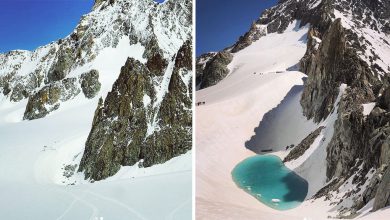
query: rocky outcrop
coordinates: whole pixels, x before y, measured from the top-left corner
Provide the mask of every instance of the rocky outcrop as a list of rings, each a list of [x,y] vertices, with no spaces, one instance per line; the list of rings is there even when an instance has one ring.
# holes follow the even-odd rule
[[[303,69],[309,77],[305,83],[305,88],[302,96],[301,103],[303,107],[304,113],[308,118],[314,118],[314,121],[318,122],[327,117],[332,110],[333,106],[338,94],[338,87],[343,83],[360,88],[363,92],[362,96],[366,96],[365,100],[360,100],[361,102],[373,100],[374,96],[372,89],[370,88],[368,79],[371,73],[367,64],[358,58],[354,50],[346,46],[346,34],[339,18],[328,28],[330,29],[325,33],[320,47],[303,66],[307,68]]]
[[[333,136],[327,147],[327,179],[333,181],[319,191],[318,195],[327,196],[332,192],[337,192],[338,188],[343,185],[348,178],[353,177],[353,183],[358,188],[344,197],[344,199],[351,198],[360,191],[365,182],[370,181],[360,198],[353,198],[354,204],[352,209],[356,211],[361,208],[369,201],[378,195],[377,191],[382,181],[383,167],[388,166],[389,156],[388,136],[390,135],[389,121],[389,112],[387,97],[388,79],[386,71],[379,67],[380,60],[370,56],[376,53],[374,49],[367,49],[373,45],[356,28],[362,25],[372,29],[378,31],[380,26],[372,21],[372,17],[363,20],[364,9],[372,7],[365,1],[357,1],[353,3],[342,1],[337,1],[332,5],[328,4],[332,1],[323,1],[320,5],[329,15],[323,16],[316,22],[312,23],[308,36],[307,52],[300,62],[300,69],[308,75],[301,100],[301,104],[305,115],[317,122],[324,120],[334,111],[338,111],[338,117],[335,123]],[[341,19],[334,19],[333,10],[337,10],[342,12],[350,10],[354,11],[355,20],[350,23],[351,27],[344,28]],[[347,88],[341,99],[337,109],[332,108],[339,93],[338,89],[341,84],[347,84]],[[374,110],[368,115],[363,114],[363,104],[376,102]],[[370,172],[376,172],[371,179],[366,178]],[[352,25],[360,17],[363,23]],[[368,13],[376,13],[374,9],[370,9]],[[330,6],[325,10],[326,4]]]
[[[266,35],[267,33],[267,26],[263,25],[257,24],[254,22],[253,22],[250,28],[250,29],[245,35],[241,36],[240,37],[238,41],[234,44],[231,50],[232,53],[235,53],[248,46],[253,42],[257,40],[261,37]]]
[[[57,54],[56,60],[54,62],[47,75],[46,83],[48,83],[58,81],[64,79],[69,72],[72,64],[73,64],[75,56],[74,56],[72,48],[67,46],[66,44],[63,44],[59,50]]]
[[[368,186],[367,187],[362,194],[360,199],[359,199],[355,205],[355,209],[358,210],[359,210],[364,207],[365,203],[366,204],[373,199],[375,199],[375,195],[376,197],[378,187],[382,180],[383,175],[387,167],[387,165],[380,167],[374,174],[369,182]]]
[[[166,93],[160,103],[155,91],[154,82],[155,74],[148,69],[147,65],[143,64],[136,60],[129,58],[121,70],[120,76],[114,84],[111,92],[109,92],[105,101],[101,99],[96,110],[91,130],[87,140],[84,154],[78,170],[84,172],[87,179],[100,180],[113,175],[123,166],[129,166],[137,163],[141,166],[147,167],[158,163],[162,163],[191,149],[192,143],[192,114],[191,109],[192,103],[191,96],[192,92],[190,78],[184,82],[185,77],[192,73],[192,54],[191,41],[187,41],[178,52],[174,61],[175,63]],[[164,72],[164,66],[160,66],[160,72]]]
[[[166,68],[168,64],[168,59],[164,58],[164,54],[160,47],[159,46],[156,36],[152,36],[150,41],[146,44],[145,50],[143,55],[147,60],[146,66],[153,74],[158,75],[162,75],[163,73],[161,70]]]
[[[209,52],[209,53],[202,54],[202,55],[196,58],[196,85],[199,89],[202,81],[203,73],[207,63],[218,53],[213,52]]]
[[[150,97],[154,97],[154,91],[151,82],[150,73],[142,63],[133,59],[129,58],[124,67],[122,67],[120,75],[118,79],[114,84],[111,92],[109,92],[103,105],[101,100],[95,112],[91,131],[87,140],[84,154],[79,167],[79,171],[84,171],[86,178],[90,178],[96,180],[101,180],[116,173],[119,169],[121,165],[133,165],[141,159],[141,147],[146,134],[147,128],[146,111],[143,107],[143,96],[146,95]]]
[[[298,158],[304,154],[308,148],[312,145],[314,141],[325,127],[323,126],[321,126],[312,132],[305,138],[295,147],[289,152],[289,153],[283,160],[284,163],[290,161],[294,160]]]
[[[93,8],[97,8],[98,7],[104,3],[109,4],[107,5],[111,5],[114,4],[115,0],[95,0],[95,2]]]
[[[61,102],[67,101],[73,98],[79,94],[80,90],[77,83],[77,78],[66,78],[56,83],[45,86],[36,93],[29,98],[24,115],[23,119],[31,120],[45,117],[47,115],[51,112],[59,108]]]
[[[18,102],[26,98],[35,91],[35,89],[39,87],[43,81],[43,76],[40,75],[38,70],[30,73],[22,77],[17,75],[13,69],[10,73],[4,75],[0,75],[0,90],[5,96],[9,96],[10,102]],[[20,68],[20,66],[15,66],[16,69]],[[10,55],[14,53],[9,52]]]
[[[91,70],[90,72],[84,73],[80,76],[80,82],[82,90],[85,96],[86,97],[90,99],[95,97],[96,95],[99,91],[101,87],[101,83],[99,81],[99,72],[96,70]]]
[[[383,208],[390,205],[390,167],[389,165],[384,173],[376,193],[373,207],[373,211]]]
[[[211,60],[207,62],[203,72],[202,77],[200,84],[200,88],[206,88],[214,85],[226,77],[226,76],[229,72],[227,65],[231,62],[233,57],[231,53],[224,51],[220,52],[218,52]]]
[[[163,99],[158,114],[159,120],[158,125],[159,129],[145,139],[146,146],[153,146],[142,148],[143,162],[143,166],[151,166],[155,164],[162,163],[174,157],[186,152],[192,148],[192,75],[192,46],[191,41],[187,41],[181,48],[177,54],[175,61],[175,64],[169,84],[167,93]]]

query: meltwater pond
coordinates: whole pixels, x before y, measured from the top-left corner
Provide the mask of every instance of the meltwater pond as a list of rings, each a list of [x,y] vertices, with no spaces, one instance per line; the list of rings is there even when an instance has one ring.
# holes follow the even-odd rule
[[[241,162],[233,169],[232,174],[233,179],[238,186],[250,194],[269,207],[279,210],[285,210],[297,207],[299,205],[304,201],[308,191],[308,185],[307,181],[286,167],[284,165],[279,157],[272,155],[255,155],[257,156],[250,157]]]

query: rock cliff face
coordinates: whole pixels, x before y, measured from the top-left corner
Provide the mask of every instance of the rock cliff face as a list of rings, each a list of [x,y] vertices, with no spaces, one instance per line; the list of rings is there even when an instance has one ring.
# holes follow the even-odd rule
[[[250,28],[250,29],[245,35],[241,36],[240,36],[239,40],[235,43],[231,49],[231,52],[235,53],[248,46],[254,41],[258,40],[261,37],[266,35],[267,33],[267,26],[255,23],[256,22],[253,22]]]
[[[90,72],[84,73],[80,76],[80,82],[82,90],[86,98],[94,98],[99,91],[101,87],[101,84],[98,79],[99,79],[99,72],[96,70],[91,70]]]
[[[389,192],[390,184],[390,166],[388,166],[388,167],[384,173],[380,183],[378,187],[377,192],[375,196],[375,200],[373,210],[375,211],[382,208],[390,205],[390,190]]]
[[[231,52],[223,51],[219,52],[212,57],[205,65],[204,69],[201,74],[201,79],[200,77],[199,84],[200,88],[204,88],[215,85],[217,83],[221,80],[226,77],[229,72],[229,70],[227,66],[231,61],[233,56],[229,53]]]
[[[80,90],[77,84],[78,82],[76,78],[67,78],[60,81],[45,86],[32,96],[29,98],[24,115],[24,119],[32,120],[44,117],[52,111],[58,109],[61,101],[67,101],[73,98],[79,94]]]
[[[147,66],[133,59],[129,58],[122,68],[120,75],[104,102],[101,100],[96,110],[91,131],[87,140],[85,152],[80,164],[79,171],[85,171],[86,177],[95,180],[101,180],[116,173],[121,166],[129,166],[141,161],[140,166],[147,167],[158,163],[162,163],[191,149],[192,144],[191,137],[192,117],[191,105],[192,101],[191,80],[192,56],[191,41],[186,41],[173,59],[173,68],[169,70],[170,77],[165,93],[163,97],[155,91],[153,78],[158,77],[149,70]],[[160,71],[165,70],[162,65]]]
[[[203,54],[196,59],[196,84],[197,88],[201,88],[200,87],[202,81],[204,69],[205,69],[207,62],[211,60],[217,53],[213,52],[211,52]]]
[[[356,1],[356,3],[348,3],[344,1],[337,1],[328,13],[332,19],[328,28],[321,30],[313,25],[309,35],[308,50],[301,62],[301,69],[308,75],[301,101],[305,116],[318,122],[324,119],[333,111],[332,107],[338,94],[338,88],[340,84],[347,84],[348,88],[340,101],[334,135],[327,148],[327,174],[328,180],[334,180],[330,191],[335,190],[350,177],[354,175],[354,182],[357,186],[361,186],[368,181],[366,177],[371,169],[379,170],[381,166],[387,166],[390,160],[387,154],[388,148],[387,144],[388,126],[387,109],[379,106],[388,85],[388,67],[390,63],[388,59],[377,55],[380,51],[379,47],[384,46],[384,50],[390,50],[389,45],[381,35],[386,36],[386,27],[380,17],[384,15],[373,10],[372,2],[362,1]],[[373,196],[359,196],[359,190],[353,193],[357,195],[354,209],[358,210],[371,199],[382,200]],[[368,191],[382,193],[377,191],[378,184],[385,184],[386,180],[373,179],[372,183],[364,191],[363,195],[372,194]],[[363,113],[364,105],[369,103],[376,105],[375,109],[367,113]],[[364,14],[373,16],[369,19],[363,19],[361,23],[357,22]],[[351,16],[355,19],[349,20],[347,16]],[[367,35],[370,30],[375,34]],[[377,2],[377,7],[383,3]],[[319,23],[328,23],[324,21]]]

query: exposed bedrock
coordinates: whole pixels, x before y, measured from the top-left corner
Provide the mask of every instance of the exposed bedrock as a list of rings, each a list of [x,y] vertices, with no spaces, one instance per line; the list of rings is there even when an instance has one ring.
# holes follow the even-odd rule
[[[381,182],[378,187],[375,197],[374,205],[373,207],[373,211],[383,208],[389,205],[390,205],[390,167],[389,165],[383,175]]]
[[[368,100],[373,100],[374,96],[366,76],[371,73],[367,64],[359,59],[352,48],[347,47],[346,42],[346,35],[339,18],[336,21],[332,23],[328,31],[326,31],[319,49],[313,53],[309,59],[302,61],[305,73],[309,76],[305,83],[305,87],[301,102],[305,115],[309,118],[313,118],[317,123],[328,116],[332,110],[335,101],[339,93],[338,89],[341,83],[360,88],[363,92],[368,94],[361,94],[366,96]]]
[[[361,187],[367,180],[366,175],[371,168],[377,171],[370,183],[354,206],[357,210],[362,207],[371,199],[378,196],[377,188],[385,181],[381,177],[379,168],[388,164],[390,160],[388,138],[390,134],[389,124],[390,120],[388,100],[386,97],[390,97],[387,77],[383,76],[381,80],[377,77],[377,73],[364,61],[357,56],[358,47],[350,43],[355,38],[352,32],[343,28],[340,19],[336,19],[323,34],[313,28],[309,31],[309,37],[307,53],[301,61],[301,69],[308,75],[301,101],[304,114],[309,118],[313,118],[315,122],[320,122],[329,116],[331,112],[338,111],[338,117],[334,126],[334,134],[327,148],[327,178],[333,182],[320,191],[323,196],[325,192],[329,192],[337,189],[345,180],[354,175],[353,183]],[[347,84],[347,88],[341,99],[337,109],[332,108],[339,93],[340,84]],[[367,115],[363,114],[363,104],[376,102],[374,109]],[[315,37],[323,36],[320,43],[313,43]]]
[[[267,28],[266,26],[262,26],[253,22],[251,26],[249,31],[242,36],[240,36],[240,37],[236,44],[234,44],[232,49],[231,52],[235,53],[247,47],[253,43],[251,42],[253,42],[257,40],[261,37],[266,35],[267,33]]]
[[[206,53],[196,58],[196,85],[199,89],[201,84],[201,83],[203,79],[203,73],[206,66],[207,62],[211,60],[217,53],[211,52],[210,53]]]
[[[55,61],[51,68],[49,70],[45,83],[48,83],[58,81],[64,79],[69,72],[72,65],[74,61],[74,49],[67,45],[61,45],[61,47],[56,55],[57,56]]]
[[[154,85],[153,75],[147,66],[132,58],[128,59],[114,85],[104,101],[101,99],[95,113],[91,130],[87,140],[84,153],[78,171],[84,171],[86,179],[100,180],[113,175],[123,166],[129,166],[140,162],[140,166],[148,167],[158,163],[162,163],[191,149],[192,141],[191,90],[191,81],[183,82],[183,75],[191,74],[192,62],[191,42],[187,41],[181,48],[177,54],[167,92],[159,105]],[[162,73],[164,67],[160,67]]]
[[[80,82],[82,90],[85,96],[86,97],[90,99],[96,96],[96,95],[99,91],[101,87],[101,83],[99,81],[99,72],[96,70],[91,70],[90,72],[84,73],[80,76]]]
[[[214,85],[226,77],[229,72],[227,65],[232,61],[233,57],[231,53],[225,51],[221,51],[216,54],[211,60],[207,62],[202,75],[202,79],[200,84],[200,88],[206,88]]]
[[[47,115],[51,112],[59,108],[61,100],[63,102],[72,99],[80,93],[80,90],[78,85],[77,78],[67,78],[60,81],[45,86],[37,92],[31,96],[30,96],[25,110],[23,119],[31,120],[45,117]]]
[[[298,158],[303,155],[308,148],[312,145],[314,141],[320,134],[323,128],[324,129],[326,127],[322,126],[312,132],[305,138],[295,147],[291,150],[287,156],[283,159],[283,162],[286,162],[297,159]]]

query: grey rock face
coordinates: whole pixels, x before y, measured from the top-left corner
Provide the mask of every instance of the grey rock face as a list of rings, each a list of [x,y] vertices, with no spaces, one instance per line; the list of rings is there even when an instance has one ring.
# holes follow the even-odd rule
[[[286,162],[297,159],[298,158],[304,154],[308,148],[312,145],[314,141],[325,127],[321,126],[314,131],[312,132],[305,138],[295,147],[290,151],[288,155],[284,158],[283,162]]]
[[[144,65],[138,61],[129,58],[124,67],[122,67],[121,73],[118,79],[114,84],[112,91],[108,93],[107,97],[104,104],[100,101],[95,113],[91,131],[88,137],[82,160],[79,167],[79,171],[84,171],[86,178],[90,178],[96,180],[101,180],[116,173],[119,169],[121,165],[132,165],[139,161],[143,139],[147,130],[146,111],[143,107],[143,95],[146,94],[150,97],[154,97],[150,74]]]
[[[9,95],[10,101],[14,102],[18,102],[24,99],[29,97],[30,94],[34,92],[34,90],[40,86],[43,80],[43,77],[39,75],[40,74],[36,71],[27,75],[24,77],[15,76],[15,74],[13,73],[0,76],[0,90],[2,89],[3,90],[3,94],[7,96]]]
[[[305,62],[302,66],[306,67],[304,70],[309,77],[305,83],[305,87],[301,102],[304,110],[304,114],[309,118],[314,118],[315,121],[318,122],[327,117],[332,110],[333,106],[338,94],[338,87],[343,83],[361,88],[367,97],[367,101],[374,99],[372,90],[369,85],[368,81],[371,73],[367,64],[360,60],[353,49],[346,46],[346,34],[339,19],[330,26],[328,31],[324,35],[321,45],[318,51],[312,55],[310,59]]]
[[[58,109],[61,89],[57,86],[47,86],[42,89],[30,98],[27,105],[24,115],[24,119],[32,120],[44,117],[52,111]]]
[[[104,3],[106,3],[110,5],[114,4],[115,0],[95,0],[95,2],[93,8],[97,8],[98,7]]]
[[[376,193],[373,209],[373,211],[383,208],[389,205],[390,205],[390,167],[389,165],[383,175],[381,183],[380,183]]]
[[[64,79],[69,72],[72,64],[73,64],[75,55],[74,56],[72,48],[65,44],[63,44],[59,50],[55,62],[52,66],[47,75],[46,83],[48,83],[58,81]]]
[[[244,35],[239,38],[239,39],[234,45],[231,51],[233,53],[237,52],[244,48],[245,48],[261,37],[266,35],[267,34],[267,30],[265,26],[258,25],[254,21],[251,26],[249,31]]]
[[[163,53],[160,48],[159,49],[158,43],[155,37],[153,37],[151,41],[147,44],[144,54],[144,57],[148,59],[146,65],[149,70],[155,75],[162,75],[163,73],[161,70],[166,68],[168,64],[168,61],[163,57]]]
[[[16,84],[12,91],[11,95],[10,96],[10,100],[14,102],[17,102],[29,96],[28,95],[28,94],[26,90],[24,90],[24,86],[20,83],[19,83],[17,84]]]
[[[28,104],[27,104],[23,119],[31,120],[40,118],[44,117],[53,111],[58,109],[61,101],[67,101],[77,96],[80,92],[76,78],[66,78],[56,83],[48,85],[39,90],[38,92],[31,96],[29,98]]]
[[[200,87],[202,81],[204,69],[205,69],[206,65],[217,53],[211,52],[210,53],[206,53],[196,58],[196,86],[199,87]]]
[[[81,87],[85,97],[90,98],[88,99],[94,98],[99,91],[101,87],[101,83],[99,81],[99,72],[96,70],[92,70],[88,72],[81,75],[80,78]]]
[[[355,211],[364,206],[368,201],[376,196],[378,186],[381,182],[381,172],[380,167],[387,166],[389,159],[389,147],[387,138],[390,134],[388,104],[387,98],[388,78],[386,72],[379,68],[374,58],[363,60],[360,54],[364,54],[370,45],[363,37],[358,37],[358,30],[354,28],[344,29],[339,19],[329,23],[333,8],[340,11],[353,10],[355,20],[361,19],[363,25],[375,30],[379,30],[379,25],[371,21],[362,19],[364,10],[371,7],[370,13],[377,14],[370,4],[376,3],[364,1],[349,2],[345,1],[334,1],[333,5],[328,4],[332,1],[323,1],[318,7],[328,12],[328,16],[321,16],[317,22],[312,23],[308,36],[308,46],[307,51],[300,63],[301,70],[307,74],[308,78],[305,83],[305,88],[301,101],[304,114],[318,123],[334,111],[338,111],[338,118],[334,126],[334,134],[327,148],[327,178],[334,181],[319,191],[319,195],[327,196],[329,192],[335,191],[350,177],[354,175],[353,183],[361,187],[366,181],[370,181],[361,198],[357,200],[353,207]],[[336,109],[332,108],[339,93],[338,88],[343,83],[349,85]],[[376,102],[376,106],[368,116],[362,115],[363,110],[362,103]],[[369,180],[365,177],[370,169],[376,170],[374,177]],[[357,189],[347,196],[352,196],[361,189]],[[320,43],[316,42],[315,38],[321,39]]]
[[[191,149],[192,139],[191,93],[191,81],[183,82],[183,74],[191,74],[192,64],[191,42],[187,41],[177,53],[167,92],[159,105],[153,83],[154,74],[143,64],[131,58],[127,60],[126,64],[122,67],[120,75],[104,102],[101,100],[95,112],[92,128],[87,141],[85,151],[79,167],[79,171],[84,171],[85,177],[94,180],[100,180],[115,174],[121,166],[130,166],[142,160],[142,167],[148,167],[158,163],[162,163]],[[145,96],[149,97],[151,103],[145,103]],[[153,132],[149,133],[150,126],[154,126]],[[154,118],[158,119],[157,124],[153,125]],[[158,72],[164,72],[163,65]]]
[[[224,79],[229,72],[227,65],[231,62],[233,57],[231,53],[224,51],[220,52],[218,52],[211,60],[207,62],[202,75],[202,79],[200,84],[200,88],[206,88],[214,85],[220,81],[220,80]]]
[[[375,173],[371,179],[366,189],[363,193],[360,200],[356,203],[356,210],[358,210],[364,207],[364,205],[368,203],[370,200],[374,199],[377,193],[377,191],[378,187],[381,182],[383,175],[387,167],[387,165],[379,168]]]
[[[379,103],[383,109],[390,110],[390,86],[386,85],[385,85],[382,91],[381,90],[382,95],[379,100]]]

